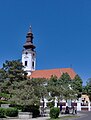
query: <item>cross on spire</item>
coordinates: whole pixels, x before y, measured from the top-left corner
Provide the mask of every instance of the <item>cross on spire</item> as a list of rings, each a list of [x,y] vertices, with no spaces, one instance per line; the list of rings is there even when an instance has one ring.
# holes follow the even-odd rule
[[[32,26],[30,24],[29,31],[30,32],[32,32]]]

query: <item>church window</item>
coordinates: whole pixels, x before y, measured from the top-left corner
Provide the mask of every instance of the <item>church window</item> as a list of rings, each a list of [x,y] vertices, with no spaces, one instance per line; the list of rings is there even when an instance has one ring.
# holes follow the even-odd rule
[[[29,52],[24,53],[27,55],[28,53]]]
[[[27,66],[27,61],[25,61],[25,66]]]
[[[32,63],[32,67],[34,68],[34,60]]]
[[[35,55],[33,52],[33,57]]]

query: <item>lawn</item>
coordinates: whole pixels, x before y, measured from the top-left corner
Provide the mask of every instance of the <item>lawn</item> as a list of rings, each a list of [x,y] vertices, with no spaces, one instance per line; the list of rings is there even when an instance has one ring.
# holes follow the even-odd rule
[[[52,119],[52,118],[46,120],[64,120],[76,118],[79,118],[81,116],[77,116],[73,115],[74,116],[63,116],[56,119]]]

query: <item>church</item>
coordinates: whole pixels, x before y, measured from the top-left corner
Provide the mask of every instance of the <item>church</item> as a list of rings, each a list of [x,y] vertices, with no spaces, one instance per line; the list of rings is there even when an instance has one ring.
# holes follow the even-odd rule
[[[33,78],[44,78],[49,79],[52,75],[56,75],[58,78],[64,73],[68,73],[72,80],[74,78],[76,74],[72,68],[61,68],[55,69],[41,70],[36,70],[36,53],[35,48],[36,48],[34,44],[33,43],[33,37],[32,28],[30,27],[28,32],[26,36],[26,40],[24,45],[23,46],[24,50],[23,48],[22,55],[22,62],[24,67],[24,71],[26,71],[30,79]]]
[[[53,74],[54,77],[54,75],[58,77],[56,78],[62,77],[60,76],[64,73],[68,73],[71,78],[71,79],[75,79],[74,78],[76,75],[75,71],[71,68],[62,68],[54,69],[40,70],[36,70],[36,53],[35,48],[36,48],[34,44],[33,43],[33,35],[31,27],[30,27],[28,32],[26,36],[26,40],[24,46],[23,44],[22,58],[22,62],[24,67],[24,71],[26,71],[28,76],[30,79],[35,78],[43,78],[50,79]],[[89,106],[81,106],[82,100],[86,98],[87,99],[88,99],[86,95],[86,97],[82,96],[83,97],[79,100],[76,100],[75,103],[76,108],[77,106],[77,111],[86,110],[90,111],[90,104],[87,105]],[[45,108],[47,107],[47,103],[50,102],[46,99],[44,99],[44,104],[45,102],[44,106]],[[66,104],[65,105],[64,107],[63,105],[64,109],[66,105],[67,107],[68,103],[64,100],[61,101]],[[57,102],[58,102],[55,98],[55,107],[57,107]],[[72,101],[73,103],[75,102],[73,101]],[[41,102],[43,102],[42,100]]]

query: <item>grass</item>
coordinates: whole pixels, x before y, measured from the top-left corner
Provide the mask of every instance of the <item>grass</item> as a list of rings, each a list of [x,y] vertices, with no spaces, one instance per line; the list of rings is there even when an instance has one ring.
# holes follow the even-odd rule
[[[79,118],[81,116],[77,116],[73,115],[74,116],[63,116],[55,119],[51,118],[46,120],[64,120],[68,119],[72,118],[70,119],[75,118]]]

